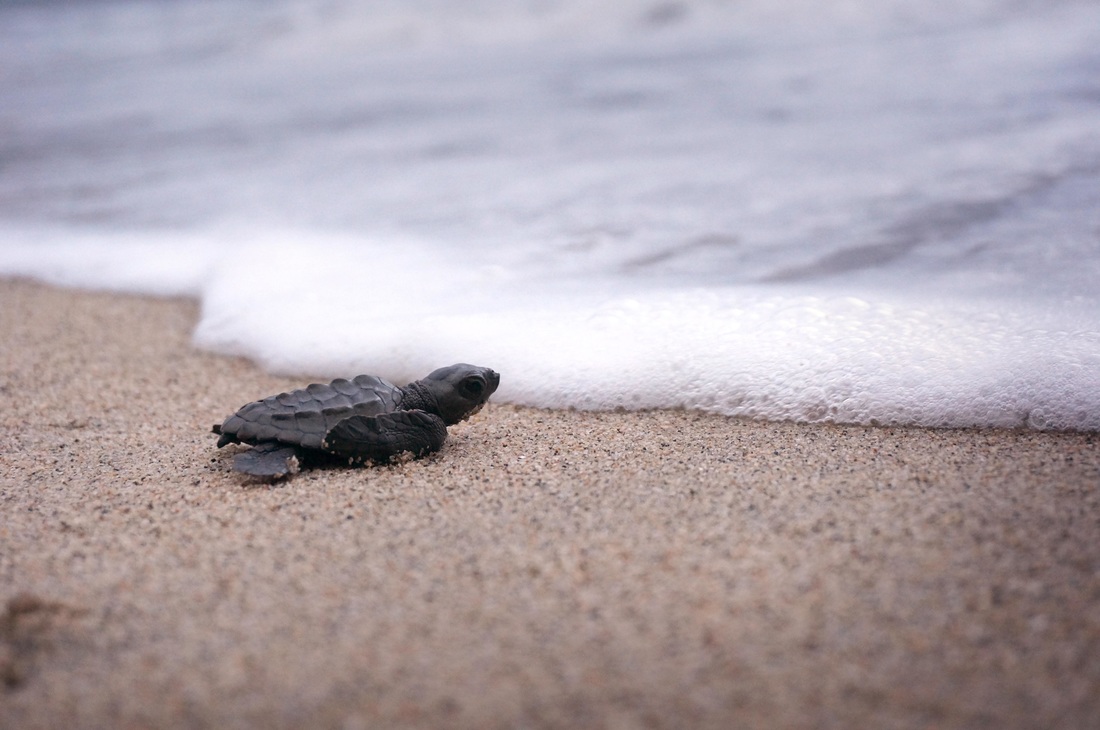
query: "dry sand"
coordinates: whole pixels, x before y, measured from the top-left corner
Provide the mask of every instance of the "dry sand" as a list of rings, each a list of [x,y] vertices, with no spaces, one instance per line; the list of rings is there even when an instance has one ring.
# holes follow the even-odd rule
[[[493,406],[453,431],[442,454],[383,469],[306,471],[279,487],[248,485],[232,474],[208,427],[246,401],[309,381],[268,376],[245,361],[210,356],[188,346],[197,306],[189,302],[79,293],[0,281],[0,676],[0,728],[345,728],[408,727],[712,728],[1097,727],[1100,716],[1100,435],[816,426],[748,422],[682,412],[591,414]]]

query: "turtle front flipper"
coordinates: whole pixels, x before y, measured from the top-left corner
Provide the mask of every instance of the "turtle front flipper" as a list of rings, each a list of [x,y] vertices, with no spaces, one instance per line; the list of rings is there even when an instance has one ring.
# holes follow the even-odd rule
[[[237,471],[252,476],[273,480],[278,479],[297,473],[300,466],[301,448],[276,442],[261,442],[250,449],[235,455],[233,459],[233,468]]]
[[[384,462],[404,452],[409,452],[415,457],[440,450],[446,438],[446,425],[440,417],[421,410],[408,410],[369,416],[357,415],[342,420],[327,432],[322,442],[322,449],[329,453],[346,458],[355,463],[372,462]]]

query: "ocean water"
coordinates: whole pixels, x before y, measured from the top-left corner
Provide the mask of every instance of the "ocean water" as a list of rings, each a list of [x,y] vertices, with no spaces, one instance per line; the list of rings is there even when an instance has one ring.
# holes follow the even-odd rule
[[[682,407],[757,418],[873,424],[1100,430],[1100,3],[1068,0],[971,0],[915,3],[898,0],[471,1],[417,0],[76,0],[46,3],[0,2],[0,273],[80,287],[199,298],[203,308],[194,343],[215,352],[247,356],[274,371],[316,378],[371,372],[402,382],[458,360],[491,366],[503,373],[497,400],[549,407],[608,408]]]

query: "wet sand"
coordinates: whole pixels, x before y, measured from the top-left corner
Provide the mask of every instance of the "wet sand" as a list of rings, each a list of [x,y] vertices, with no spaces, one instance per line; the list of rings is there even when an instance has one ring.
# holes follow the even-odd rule
[[[1100,712],[1100,435],[1009,431],[896,429],[760,423],[683,412],[583,413],[490,405],[472,421],[454,428],[442,454],[375,470],[309,470],[276,487],[247,483],[228,470],[232,449],[217,452],[210,426],[246,401],[310,382],[264,374],[246,361],[207,355],[188,345],[198,308],[193,302],[71,292],[18,281],[0,282],[0,728],[301,728],[455,727],[610,728],[1094,727]]]

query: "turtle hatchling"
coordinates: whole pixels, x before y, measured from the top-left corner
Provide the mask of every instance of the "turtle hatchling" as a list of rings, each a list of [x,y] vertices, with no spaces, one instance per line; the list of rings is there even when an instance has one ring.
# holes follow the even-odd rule
[[[342,460],[352,465],[385,462],[408,451],[415,458],[441,449],[447,434],[446,427],[467,419],[481,409],[499,385],[499,374],[491,369],[462,363],[435,370],[426,377],[400,388],[376,376],[360,375],[351,380],[337,379],[328,384],[316,384],[249,403],[212,430],[219,435],[218,448],[233,443],[251,444],[253,448],[235,455],[233,465],[236,470],[259,478],[278,479],[296,472],[300,466]]]

